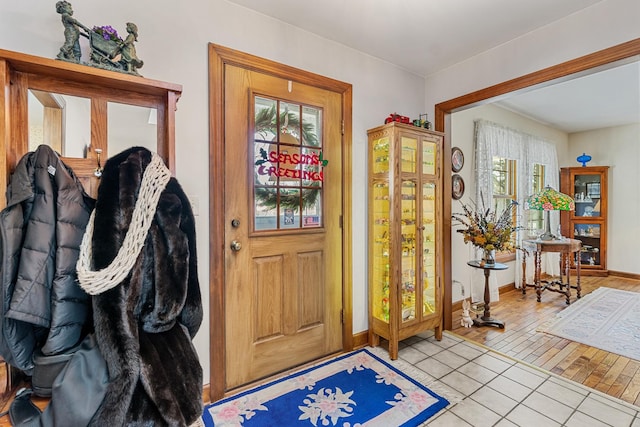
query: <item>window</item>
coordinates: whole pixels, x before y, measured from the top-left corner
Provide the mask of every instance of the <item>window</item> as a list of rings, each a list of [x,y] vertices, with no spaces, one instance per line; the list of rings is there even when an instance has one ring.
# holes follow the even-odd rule
[[[537,234],[537,230],[544,230],[544,222],[543,211],[537,210],[530,210],[528,211],[527,229],[530,234],[533,233]],[[534,163],[533,165],[532,194],[541,191],[545,185],[545,165]]]
[[[516,189],[517,175],[516,161],[501,157],[493,157],[492,181],[493,189],[493,209],[498,214],[504,211],[513,201],[517,201],[517,193]],[[516,218],[513,218],[513,223],[516,224]],[[515,242],[516,236],[511,237]]]
[[[316,107],[289,103],[285,101],[261,96],[254,96],[254,167],[254,230],[259,231],[290,230],[322,227],[323,167],[327,162],[322,155],[322,110]]]
[[[485,120],[475,120],[475,169],[476,187],[475,199],[479,204],[482,197],[486,197],[485,202],[489,205],[493,202],[493,208],[505,207],[508,200],[514,199],[518,202],[516,222],[522,229],[516,233],[516,240],[528,239],[531,232],[527,229],[534,226],[538,229],[543,224],[542,214],[524,209],[524,200],[537,189],[547,185],[558,189],[559,179],[556,146],[542,137],[525,133],[512,128]],[[517,284],[521,282],[522,270],[515,268],[515,280]],[[523,251],[515,251],[516,260],[521,260],[524,255]],[[532,214],[531,218],[535,225],[530,225],[528,218]]]
[[[517,162],[503,157],[494,157],[492,173],[493,199],[492,207],[498,214],[508,207],[511,202],[518,200],[517,187],[518,179],[525,179],[517,174]],[[531,183],[532,193],[538,192],[544,188],[545,184],[545,165],[533,163],[532,168]],[[527,218],[526,228],[529,233],[533,233],[543,229],[544,225],[543,211],[529,210]]]
[[[492,173],[493,181],[493,207],[496,212],[501,212],[513,202],[517,200],[516,187],[516,161],[500,157],[493,157],[493,169]]]

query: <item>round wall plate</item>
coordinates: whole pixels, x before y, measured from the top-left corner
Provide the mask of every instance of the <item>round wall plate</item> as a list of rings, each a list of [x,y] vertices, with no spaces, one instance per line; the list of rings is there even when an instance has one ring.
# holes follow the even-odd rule
[[[465,186],[463,178],[458,174],[454,174],[453,176],[452,174],[452,198],[456,200],[460,199],[463,195],[465,190]]]
[[[452,150],[451,163],[453,172],[459,172],[462,168],[464,164],[464,155],[461,149],[457,147],[453,147]]]

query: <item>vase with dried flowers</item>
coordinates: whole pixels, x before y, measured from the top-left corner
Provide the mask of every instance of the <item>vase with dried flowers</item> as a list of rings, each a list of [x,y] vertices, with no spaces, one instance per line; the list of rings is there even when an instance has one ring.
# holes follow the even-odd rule
[[[515,218],[517,206],[517,201],[512,201],[500,213],[485,207],[484,200],[481,195],[481,207],[474,202],[470,204],[465,204],[461,202],[463,212],[451,214],[455,225],[463,227],[456,230],[459,233],[463,234],[465,243],[470,243],[483,251],[483,257],[482,262],[485,264],[495,264],[495,252],[508,251],[516,248],[514,242],[513,233],[522,227],[515,225]]]

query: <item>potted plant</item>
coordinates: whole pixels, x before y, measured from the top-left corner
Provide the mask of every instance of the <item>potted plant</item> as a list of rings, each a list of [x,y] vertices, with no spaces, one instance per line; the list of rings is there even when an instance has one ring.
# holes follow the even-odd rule
[[[514,224],[517,206],[517,202],[513,201],[500,213],[485,207],[484,200],[481,195],[481,208],[474,201],[470,204],[465,204],[461,202],[463,212],[451,214],[455,225],[463,227],[456,230],[459,233],[463,234],[465,243],[470,243],[483,251],[482,261],[486,264],[491,264],[495,263],[495,252],[515,250],[513,235],[520,227]]]

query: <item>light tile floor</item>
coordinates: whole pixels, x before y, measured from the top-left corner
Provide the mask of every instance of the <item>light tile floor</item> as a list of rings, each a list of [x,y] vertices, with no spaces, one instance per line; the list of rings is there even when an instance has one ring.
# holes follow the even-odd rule
[[[377,354],[403,370],[417,368],[422,382],[427,381],[432,389],[450,400],[450,405],[426,422],[423,426],[452,427],[472,426],[476,427],[491,426],[550,427],[554,426],[585,427],[609,426],[618,427],[640,427],[640,408],[509,357],[467,340],[450,332],[445,332],[441,341],[435,340],[433,333],[429,332],[401,341],[398,361],[390,361],[388,353],[380,348],[374,349]]]

